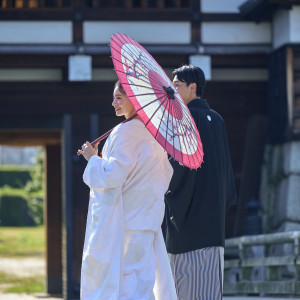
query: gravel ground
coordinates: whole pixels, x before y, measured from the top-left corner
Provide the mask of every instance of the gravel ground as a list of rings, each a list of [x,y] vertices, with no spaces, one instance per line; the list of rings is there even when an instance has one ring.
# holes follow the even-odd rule
[[[15,258],[0,257],[0,271],[4,272],[10,275],[21,277],[41,276],[45,276],[45,259],[42,257]],[[7,284],[3,284],[2,285],[0,281],[0,300],[29,300],[46,299],[57,300],[62,298],[56,298],[50,297],[45,294],[35,294],[31,295],[19,293],[15,294],[11,293],[1,293],[1,288],[7,287]]]
[[[34,295],[20,294],[13,294],[7,293],[9,294],[2,294],[0,291],[0,300],[49,300],[60,300],[63,298],[57,298],[49,297],[48,295],[38,294]]]
[[[45,276],[45,260],[43,257],[39,258],[40,257],[20,258],[8,258],[0,257],[0,271],[2,271],[8,274],[15,275],[21,277],[27,277],[31,276],[40,275]]]

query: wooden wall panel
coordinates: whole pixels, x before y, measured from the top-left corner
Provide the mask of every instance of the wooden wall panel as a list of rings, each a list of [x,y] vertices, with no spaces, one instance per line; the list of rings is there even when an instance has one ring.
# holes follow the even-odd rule
[[[0,102],[1,106],[0,115],[59,115],[65,113],[80,113],[99,112],[99,114],[104,115],[111,114],[111,102],[113,87],[113,83],[101,83],[97,82],[81,83],[56,83],[54,82],[40,83],[25,82],[21,83],[0,83],[0,91],[1,97]]]
[[[243,191],[242,186],[246,186],[245,179],[250,176],[255,176],[255,178],[260,178],[260,165],[259,158],[256,160],[254,168],[251,169],[251,174],[247,174],[249,169],[245,168],[244,157],[247,149],[247,139],[250,133],[248,129],[250,121],[254,119],[258,115],[267,117],[267,104],[268,96],[267,92],[268,86],[266,82],[208,82],[205,92],[205,96],[211,108],[217,111],[223,118],[225,122],[227,131],[229,147],[234,173],[236,187],[238,198],[239,206],[231,209],[226,221],[226,237],[231,237],[241,234],[244,228],[243,219],[244,213],[243,209],[249,199],[246,197],[241,198],[239,194]],[[259,185],[253,184],[248,191],[251,195],[258,195]],[[263,142],[256,146],[260,149],[264,147]],[[236,228],[242,228],[237,231]]]
[[[53,82],[45,83],[13,83],[0,83],[0,91],[1,97],[0,102],[1,106],[0,115],[40,115],[55,115],[65,113],[93,113],[97,112],[101,115],[108,116],[111,114],[111,106],[113,86],[112,82],[65,83],[57,83]],[[266,113],[266,104],[265,100],[267,96],[266,83],[262,82],[208,82],[205,93],[205,97],[210,101],[210,105],[227,115],[247,115],[255,113]]]

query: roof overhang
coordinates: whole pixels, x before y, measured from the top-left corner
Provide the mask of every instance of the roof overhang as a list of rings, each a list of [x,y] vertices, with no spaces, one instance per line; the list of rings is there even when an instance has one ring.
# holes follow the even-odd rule
[[[294,5],[300,5],[300,0],[249,0],[240,6],[239,5],[240,14],[246,19],[258,21],[262,21],[271,20],[273,15],[276,10],[281,9],[289,9]]]

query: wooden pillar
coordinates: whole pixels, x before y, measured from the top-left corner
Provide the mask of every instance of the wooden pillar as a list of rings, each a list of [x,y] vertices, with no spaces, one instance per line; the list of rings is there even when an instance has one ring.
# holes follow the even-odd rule
[[[91,141],[99,136],[98,129],[98,116],[95,114],[85,114],[72,114],[72,145],[73,153],[72,170],[73,204],[73,249],[74,247],[73,256],[73,270],[74,292],[74,296],[79,297],[82,256],[85,233],[89,199],[89,188],[83,181],[82,176],[87,163],[83,156],[76,156],[77,151],[85,141]]]
[[[69,114],[65,114],[63,118],[63,131],[62,158],[62,170],[63,178],[62,176],[63,190],[63,203],[62,218],[63,222],[62,231],[62,244],[63,278],[63,296],[65,300],[73,299],[74,293],[73,265],[73,201],[72,178],[72,116]]]
[[[77,45],[78,47],[83,44],[83,11],[84,7],[82,1],[80,0],[76,0],[73,2],[74,10],[73,30],[73,43]]]
[[[99,137],[101,134],[99,132],[99,118],[98,114],[91,114],[90,117],[90,140],[92,141]]]
[[[269,144],[278,144],[286,142],[290,138],[288,104],[288,98],[287,93],[288,89],[287,82],[287,47],[283,47],[271,53],[269,57],[269,79],[268,108],[270,121],[269,124],[270,126],[269,131],[270,139]]]
[[[201,42],[201,18],[200,5],[200,1],[198,0],[192,0],[190,6],[193,12],[193,16],[191,24],[192,25],[191,32],[192,43],[199,46]]]
[[[46,292],[50,294],[62,294],[62,239],[61,235],[62,217],[62,196],[61,173],[61,145],[48,145],[46,148],[46,190],[45,213],[46,241],[47,239],[46,256]]]

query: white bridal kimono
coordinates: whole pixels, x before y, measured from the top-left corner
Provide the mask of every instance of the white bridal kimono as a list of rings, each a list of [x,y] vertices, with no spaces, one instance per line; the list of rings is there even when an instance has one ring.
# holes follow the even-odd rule
[[[168,187],[173,171],[168,161],[166,151],[157,143],[141,121],[134,119],[126,123],[118,125],[109,136],[104,146],[101,158],[95,155],[91,157],[86,167],[83,177],[84,182],[90,187],[90,199],[82,264],[81,279],[81,300],[177,300],[176,292],[168,258],[161,230],[161,225],[164,214],[164,194]]]

